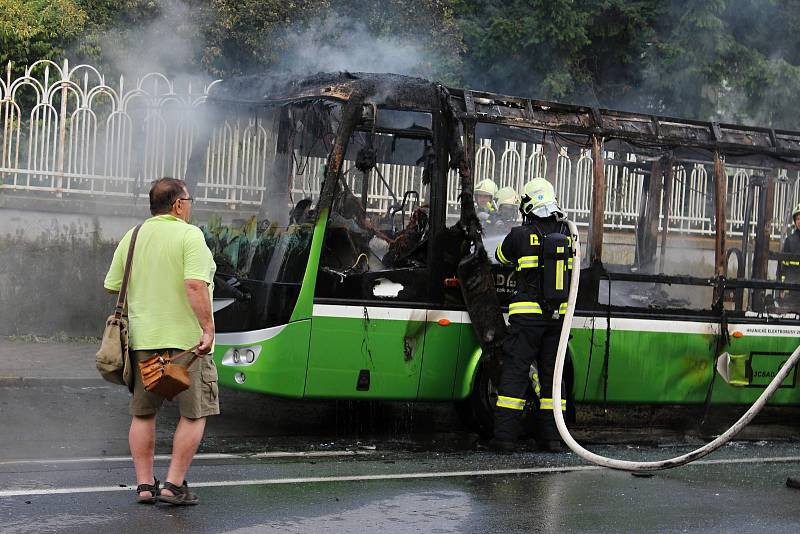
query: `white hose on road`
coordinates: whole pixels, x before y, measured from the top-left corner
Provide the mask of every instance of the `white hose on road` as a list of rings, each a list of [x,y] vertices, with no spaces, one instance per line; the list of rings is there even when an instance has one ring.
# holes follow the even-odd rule
[[[629,471],[657,471],[684,465],[707,455],[727,443],[753,419],[761,410],[800,359],[800,345],[796,348],[790,357],[757,400],[738,421],[725,432],[706,445],[693,451],[674,458],[656,461],[633,461],[610,459],[587,450],[574,440],[567,428],[562,411],[557,408],[561,406],[561,388],[566,352],[577,297],[580,274],[580,243],[577,229],[573,222],[567,221],[574,242],[575,250],[567,311],[564,318],[555,365],[552,396],[553,400],[555,422],[561,437],[569,448],[583,458],[598,465],[613,469]]]

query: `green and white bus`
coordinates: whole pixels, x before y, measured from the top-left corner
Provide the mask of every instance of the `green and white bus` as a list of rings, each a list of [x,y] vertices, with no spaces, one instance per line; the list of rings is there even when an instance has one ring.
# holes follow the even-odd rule
[[[207,108],[247,127],[211,132],[194,145],[187,175],[189,182],[203,166],[245,177],[260,188],[258,216],[231,225],[214,218],[202,227],[218,263],[214,302],[217,331],[215,357],[223,386],[289,398],[368,399],[456,401],[480,431],[490,432],[493,367],[504,332],[503,313],[514,284],[514,271],[493,262],[494,248],[509,226],[475,215],[472,184],[486,178],[519,191],[525,181],[541,175],[554,183],[562,206],[581,229],[585,249],[567,373],[567,398],[572,403],[631,403],[640,404],[751,403],[800,341],[800,316],[785,304],[800,285],[779,282],[781,262],[798,260],[777,252],[787,229],[787,210],[795,200],[800,133],[677,119],[560,104],[446,87],[420,79],[385,74],[335,73],[288,81],[260,75],[227,80],[212,87]],[[775,405],[799,402],[795,370],[771,400]],[[734,385],[714,378],[717,356],[727,352]],[[213,147],[222,137],[233,135],[233,156]]]

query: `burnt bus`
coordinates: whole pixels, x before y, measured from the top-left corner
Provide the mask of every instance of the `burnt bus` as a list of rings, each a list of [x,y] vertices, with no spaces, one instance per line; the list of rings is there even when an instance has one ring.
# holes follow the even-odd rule
[[[569,407],[575,403],[696,404],[705,402],[751,404],[800,341],[800,318],[790,298],[800,285],[781,281],[781,266],[800,259],[779,252],[796,196],[800,133],[695,121],[555,103],[447,87],[421,79],[387,74],[323,73],[291,82],[268,76],[236,77],[213,86],[206,104],[211,113],[248,125],[238,143],[235,173],[260,187],[258,215],[239,228],[213,217],[203,228],[218,263],[214,305],[218,336],[214,354],[223,386],[291,398],[384,399],[455,401],[479,431],[490,432],[494,387],[515,271],[494,262],[494,249],[515,221],[478,216],[473,196],[474,183],[487,179],[520,192],[523,183],[539,175],[554,183],[562,208],[579,227],[583,244],[580,288],[570,342],[566,386]],[[193,187],[214,187],[198,180],[223,126],[195,142],[187,176]],[[772,399],[773,404],[791,404],[800,400],[794,371]],[[713,380],[718,362],[729,380]]]

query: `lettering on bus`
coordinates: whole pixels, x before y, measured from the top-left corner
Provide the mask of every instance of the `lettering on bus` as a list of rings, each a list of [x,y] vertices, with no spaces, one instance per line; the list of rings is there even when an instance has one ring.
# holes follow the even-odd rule
[[[794,327],[766,326],[761,326],[749,325],[744,328],[744,332],[745,334],[765,336],[787,336],[796,337],[800,336],[800,328]],[[731,328],[736,329],[736,325],[732,325]]]
[[[790,354],[786,353],[752,352],[747,365],[750,378],[750,382],[749,387],[756,387],[763,388],[769,384],[779,372],[786,363]],[[794,388],[796,384],[797,368],[791,370],[785,380],[781,383],[780,388]]]

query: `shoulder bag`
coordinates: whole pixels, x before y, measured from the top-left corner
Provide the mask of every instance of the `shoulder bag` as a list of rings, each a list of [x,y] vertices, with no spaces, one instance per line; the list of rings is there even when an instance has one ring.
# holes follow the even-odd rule
[[[116,384],[126,385],[132,392],[133,380],[128,342],[128,321],[123,316],[126,303],[128,285],[134,249],[138,233],[141,227],[141,223],[134,229],[131,239],[125,266],[123,278],[115,308],[114,314],[110,315],[106,321],[100,348],[96,354],[96,366],[103,379]]]

